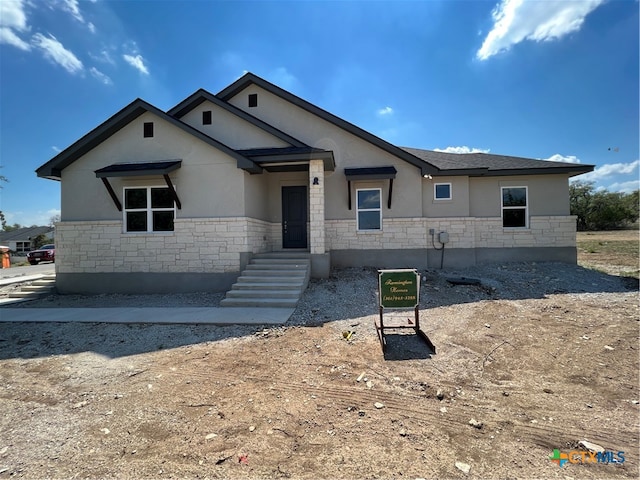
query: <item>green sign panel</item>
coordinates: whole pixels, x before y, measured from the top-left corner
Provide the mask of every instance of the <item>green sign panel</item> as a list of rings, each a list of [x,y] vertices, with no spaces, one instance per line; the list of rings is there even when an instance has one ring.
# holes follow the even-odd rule
[[[420,276],[416,270],[410,269],[402,269],[400,270],[379,270],[379,298],[380,306],[386,308],[415,308],[419,302],[419,286]]]

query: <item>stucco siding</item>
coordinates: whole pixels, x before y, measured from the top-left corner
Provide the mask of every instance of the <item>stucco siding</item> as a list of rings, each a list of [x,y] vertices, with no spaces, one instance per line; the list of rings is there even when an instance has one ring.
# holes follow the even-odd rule
[[[182,121],[201,131],[222,143],[234,149],[266,148],[267,147],[287,147],[289,144],[228,111],[208,101],[205,101],[181,118]],[[212,112],[212,123],[209,125],[203,125],[202,118],[202,112],[207,110]]]
[[[392,218],[410,218],[422,215],[421,177],[417,168],[364,140],[252,84],[228,102],[314,147],[333,151],[336,167],[335,171],[325,173],[325,218],[330,219],[346,219],[355,218],[355,204],[352,200],[352,211],[348,207],[348,191],[344,168],[394,166],[398,172],[394,181],[393,190],[392,208],[388,210],[386,200],[388,192],[389,180],[376,181],[372,186],[383,188],[385,216]],[[247,96],[252,93],[258,93],[258,106],[253,108],[247,107]],[[352,188],[360,188],[363,184],[359,182],[352,182]]]
[[[470,177],[469,183],[470,215],[476,217],[488,217],[501,216],[501,187],[519,186],[526,186],[528,190],[528,207],[530,216],[549,215],[569,215],[569,197],[568,178],[566,174],[553,175],[507,176],[489,177]]]
[[[117,210],[101,180],[96,177],[94,171],[115,163],[130,162],[159,161],[173,159],[182,159],[182,167],[170,175],[182,204],[182,209],[176,212],[177,218],[232,216],[244,216],[244,185],[243,172],[237,168],[236,161],[220,151],[196,139],[187,133],[150,113],[145,113],[63,170],[61,186],[62,221],[105,220],[122,219],[122,213]],[[149,177],[111,177],[109,181],[121,202],[124,186],[159,186],[166,185],[161,175]],[[143,138],[143,126],[145,122],[154,122],[154,138]]]
[[[465,176],[444,177],[423,178],[422,183],[423,207],[423,216],[428,217],[470,217],[469,177]],[[434,188],[435,184],[451,184],[451,200],[435,199]]]

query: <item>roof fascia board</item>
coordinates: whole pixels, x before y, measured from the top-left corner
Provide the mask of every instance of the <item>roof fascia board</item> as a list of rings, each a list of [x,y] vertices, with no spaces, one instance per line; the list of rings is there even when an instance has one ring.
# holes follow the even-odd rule
[[[209,101],[219,107],[259,128],[268,133],[293,146],[300,147],[307,147],[308,145],[265,122],[217,97],[204,89],[200,89],[189,97],[168,111],[168,115],[178,118],[181,118],[205,101]]]
[[[402,159],[421,170],[421,174],[432,174],[438,172],[438,168],[424,161],[349,122],[336,116],[281,88],[251,73],[248,73],[215,95],[226,102],[251,84],[254,84],[267,91],[283,99],[364,140],[393,155]]]
[[[510,169],[488,170],[483,174],[478,175],[474,174],[470,174],[470,176],[507,176],[530,175],[568,174],[571,176],[587,173],[594,170],[594,166],[589,165],[585,165],[586,168],[565,167],[541,168]]]
[[[77,141],[37,169],[36,170],[37,175],[41,177],[59,180],[62,169],[74,162],[77,159],[114,134],[129,123],[141,115],[147,110],[143,107],[146,102],[138,98],[82,137]]]
[[[249,159],[239,154],[234,150],[209,136],[174,117],[170,116],[156,107],[138,98],[80,139],[51,160],[40,167],[36,170],[37,176],[59,180],[63,169],[107,139],[145,112],[149,112],[203,141],[235,159],[239,168],[250,170],[254,173],[260,173],[262,169]]]

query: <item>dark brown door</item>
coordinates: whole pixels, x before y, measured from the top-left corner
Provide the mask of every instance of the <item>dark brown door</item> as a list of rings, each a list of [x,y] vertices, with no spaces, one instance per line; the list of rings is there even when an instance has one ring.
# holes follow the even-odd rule
[[[292,187],[282,187],[282,220],[283,248],[307,248],[307,190],[306,186],[294,186]]]

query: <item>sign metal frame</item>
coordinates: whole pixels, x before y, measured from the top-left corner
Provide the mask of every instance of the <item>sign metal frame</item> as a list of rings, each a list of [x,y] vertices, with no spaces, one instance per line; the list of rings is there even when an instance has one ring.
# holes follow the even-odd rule
[[[379,321],[375,324],[377,333],[383,353],[386,351],[387,342],[385,336],[385,330],[404,329],[408,328],[413,329],[418,337],[424,341],[435,355],[436,350],[434,345],[425,333],[420,329],[419,306],[420,275],[416,269],[388,269],[386,270],[378,270]],[[413,325],[397,325],[385,326],[384,321],[384,308],[397,309],[408,309],[412,308],[414,311],[414,320]]]

